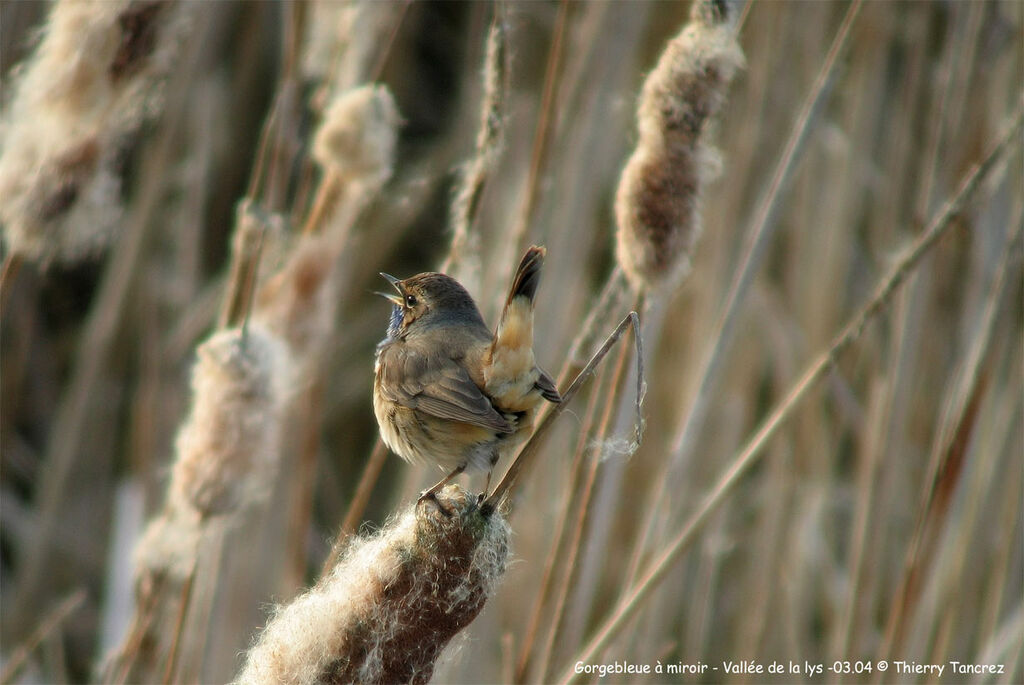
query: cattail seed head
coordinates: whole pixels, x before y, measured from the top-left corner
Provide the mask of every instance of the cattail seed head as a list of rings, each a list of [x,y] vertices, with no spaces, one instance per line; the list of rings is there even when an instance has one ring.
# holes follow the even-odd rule
[[[12,252],[40,262],[73,261],[107,245],[121,221],[119,163],[124,146],[143,118],[159,107],[158,83],[174,62],[180,42],[197,4],[162,1],[119,0],[106,2],[80,2],[64,0],[53,5],[40,43],[30,60],[16,71],[11,97],[0,121],[0,221],[3,225],[5,243]]]
[[[447,515],[431,502],[416,505],[372,538],[355,540],[339,562],[317,586],[277,612],[249,653],[238,683],[343,683],[428,682],[443,647],[478,615],[504,571],[508,553],[509,525],[499,511],[484,517],[476,506],[476,498],[455,486],[449,486],[436,496],[451,515]]]
[[[397,138],[397,129],[401,121],[398,109],[390,92],[385,86],[370,84],[343,92],[330,103],[313,142],[313,156],[321,166],[347,180],[360,182],[373,187],[380,187],[391,177]]]
[[[136,579],[137,583],[155,582],[153,579],[165,579],[172,584],[180,586],[185,580],[196,562],[202,531],[199,520],[194,512],[165,507],[163,511],[149,522],[137,544],[133,553]]]
[[[278,273],[269,278],[258,293],[254,318],[287,342],[295,360],[300,365],[315,356],[319,346],[327,341],[334,324],[335,304],[332,290],[328,286],[331,281],[336,260],[336,250],[331,236],[313,234],[299,237],[287,261]]]
[[[508,91],[508,28],[501,21],[500,16],[495,16],[486,39],[482,86],[483,94],[480,119],[473,158],[460,171],[460,179],[451,205],[451,222],[452,238],[449,254],[439,271],[451,274],[472,289],[480,282],[479,235],[471,230],[483,194],[484,186],[498,162],[503,148]]]
[[[743,56],[735,37],[735,6],[723,0],[697,0],[691,12],[691,20],[679,35],[671,40],[644,84],[637,108],[639,138],[636,149],[624,167],[616,195],[615,208],[617,223],[617,260],[637,291],[675,282],[687,272],[691,253],[701,231],[701,193],[716,164],[715,152],[705,140],[707,127],[724,105],[727,88],[736,70],[743,65]]]
[[[282,408],[290,373],[286,348],[277,338],[257,325],[250,325],[247,330],[231,329],[218,332],[200,346],[192,381],[193,401],[191,413],[179,433],[176,444],[177,455],[172,472],[168,506],[179,511],[192,511],[197,517],[236,514],[266,499],[277,471]]]

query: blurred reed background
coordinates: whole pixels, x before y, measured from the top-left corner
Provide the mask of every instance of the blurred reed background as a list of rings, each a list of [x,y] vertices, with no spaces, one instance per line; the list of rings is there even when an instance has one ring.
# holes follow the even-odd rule
[[[311,3],[5,3],[0,6],[3,118],[0,200],[5,242],[0,372],[2,678],[14,682],[127,681],[224,682],[234,679],[270,613],[319,579],[337,538],[383,526],[438,477],[382,451],[371,409],[373,353],[389,318],[377,271],[405,276],[442,267],[463,281],[493,323],[518,257],[531,242],[549,249],[536,318],[538,362],[567,381],[634,305],[641,313],[646,369],[643,442],[633,453],[635,358],[627,337],[562,416],[514,493],[508,568],[432,672],[435,682],[543,682],[570,677],[576,660],[641,664],[901,659],[926,663],[1003,663],[1006,673],[980,680],[1011,683],[1024,678],[1024,459],[1021,241],[1024,201],[1020,138],[1002,138],[1022,99],[1024,4],[1005,2],[707,4],[731,12],[746,64],[722,90],[721,115],[700,137],[720,153],[701,152],[702,237],[676,257],[693,263],[685,279],[651,279],[636,296],[616,263],[616,188],[633,148],[652,144],[637,128],[637,95],[668,43],[690,19],[689,2]],[[825,354],[919,235],[951,227],[871,313],[861,335],[833,358]],[[1001,156],[944,223],[942,209],[1001,138]],[[823,678],[843,682],[925,682],[929,677],[876,672]],[[647,681],[759,681],[721,672]],[[242,431],[244,451],[211,461],[232,431]],[[750,437],[776,414],[784,419],[766,441]],[[577,339],[589,316],[593,335]]]

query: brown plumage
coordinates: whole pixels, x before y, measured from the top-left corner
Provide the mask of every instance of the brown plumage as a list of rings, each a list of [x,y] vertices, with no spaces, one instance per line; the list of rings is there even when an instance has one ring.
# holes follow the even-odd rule
[[[498,459],[529,435],[536,407],[544,399],[559,403],[560,396],[550,376],[537,366],[532,349],[534,300],[545,253],[544,247],[530,247],[517,271],[495,333],[491,334],[470,294],[456,280],[444,274],[427,272],[402,280],[383,274],[398,292],[383,295],[394,303],[387,337],[378,345],[375,368],[374,409],[384,443],[409,463],[436,465],[449,474],[420,497],[430,497],[463,470],[487,470],[488,477]]]

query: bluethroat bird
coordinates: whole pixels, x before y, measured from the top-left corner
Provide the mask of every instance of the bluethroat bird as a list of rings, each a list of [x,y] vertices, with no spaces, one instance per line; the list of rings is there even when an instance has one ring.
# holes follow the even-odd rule
[[[532,349],[534,302],[546,248],[534,246],[527,251],[516,272],[497,327],[492,335],[472,297],[458,281],[442,273],[426,272],[401,280],[382,272],[397,292],[380,294],[394,303],[386,338],[377,346],[373,400],[374,410],[384,444],[411,464],[433,465],[450,472],[442,479],[420,495],[420,501],[430,498],[461,472],[487,470],[486,495],[495,463],[529,435],[535,411],[542,399],[557,403],[562,400],[551,377],[537,366]]]

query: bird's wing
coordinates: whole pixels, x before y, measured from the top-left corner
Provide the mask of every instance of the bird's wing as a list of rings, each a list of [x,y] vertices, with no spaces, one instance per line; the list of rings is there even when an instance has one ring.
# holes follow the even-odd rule
[[[552,378],[544,371],[540,369],[540,374],[535,386],[541,393],[542,397],[553,403],[559,403],[563,400]]]
[[[489,400],[461,366],[447,355],[425,354],[410,345],[394,344],[381,349],[378,361],[378,373],[380,380],[380,390],[386,398],[407,407],[420,410],[437,417],[476,425],[504,433],[514,432],[514,426],[497,412]]]

